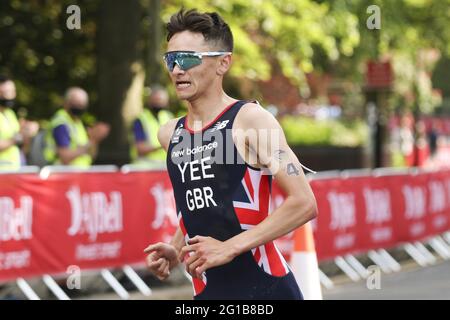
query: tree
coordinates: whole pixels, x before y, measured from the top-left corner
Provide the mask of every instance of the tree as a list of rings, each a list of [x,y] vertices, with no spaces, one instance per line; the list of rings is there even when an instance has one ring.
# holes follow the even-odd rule
[[[139,47],[141,34],[140,23],[142,16],[142,8],[138,0],[123,1],[119,0],[101,0],[99,11],[98,46],[98,76],[99,84],[98,88],[99,102],[98,108],[99,118],[111,124],[111,134],[101,146],[99,163],[110,163],[123,164],[128,161],[128,135],[127,120],[137,113],[138,109],[141,105],[141,98],[144,79],[144,71],[142,59],[142,48]]]
[[[75,85],[84,87],[90,93],[92,105],[96,103],[95,85],[96,63],[95,49],[96,27],[95,19],[98,7],[98,1],[80,1],[82,27],[78,30],[69,30],[66,25],[66,20],[69,16],[65,9],[74,3],[69,0],[27,1],[0,1],[0,73],[6,73],[15,79],[18,90],[18,105],[28,112],[29,117],[37,119],[48,119],[61,104],[64,91],[69,86]]]
[[[19,105],[27,110],[30,117],[48,119],[61,104],[61,97],[68,86],[77,85],[87,89],[91,99],[90,111],[101,120],[109,122],[113,129],[110,137],[101,148],[100,162],[124,163],[127,158],[127,123],[135,116],[142,106],[141,98],[144,81],[149,85],[155,82],[169,83],[162,65],[161,54],[165,45],[162,23],[183,6],[188,9],[196,8],[202,11],[218,11],[230,25],[235,37],[234,65],[225,84],[237,98],[244,87],[258,95],[258,82],[276,76],[286,76],[302,96],[310,95],[307,76],[313,73],[317,79],[338,78],[350,86],[343,88],[352,98],[358,95],[363,81],[362,65],[367,59],[374,56],[391,58],[396,75],[392,105],[409,104],[405,97],[416,91],[420,107],[429,106],[422,111],[432,111],[433,101],[428,101],[431,81],[421,81],[423,73],[430,73],[433,69],[433,63],[421,66],[422,56],[418,55],[433,49],[445,56],[450,55],[450,31],[448,27],[450,0],[273,0],[146,0],[78,0],[77,4],[81,10],[81,30],[69,30],[66,26],[66,8],[74,3],[70,0],[24,1],[0,1],[0,73],[8,72],[17,80]],[[381,10],[381,28],[378,39],[366,26],[368,5],[378,5]],[[173,87],[167,86],[174,96]]]

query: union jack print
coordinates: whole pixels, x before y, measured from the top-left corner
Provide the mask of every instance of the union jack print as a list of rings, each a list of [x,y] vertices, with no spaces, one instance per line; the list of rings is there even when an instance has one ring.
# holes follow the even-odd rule
[[[251,229],[265,219],[271,212],[271,180],[272,176],[263,174],[263,170],[258,170],[247,166],[246,172],[240,186],[235,192],[233,204],[235,212],[243,230]],[[282,255],[272,241],[256,248],[252,249],[253,256],[258,265],[267,273],[276,276],[285,276],[289,271],[288,266]]]

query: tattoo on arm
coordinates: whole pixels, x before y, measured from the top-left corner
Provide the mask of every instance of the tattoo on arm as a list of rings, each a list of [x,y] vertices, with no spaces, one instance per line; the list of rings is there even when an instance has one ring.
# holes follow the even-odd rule
[[[294,176],[299,176],[300,174],[300,170],[295,166],[293,162],[291,162],[286,165],[286,171],[289,176],[296,175]],[[286,151],[282,150],[283,149],[279,149],[274,152],[274,158],[280,163],[286,160]]]
[[[274,154],[274,158],[280,162],[284,160],[283,159],[286,153],[284,150],[276,150]]]
[[[289,176],[296,175],[294,176],[299,176],[300,174],[299,168],[298,170],[295,165],[292,162],[288,164],[286,168],[287,173]]]

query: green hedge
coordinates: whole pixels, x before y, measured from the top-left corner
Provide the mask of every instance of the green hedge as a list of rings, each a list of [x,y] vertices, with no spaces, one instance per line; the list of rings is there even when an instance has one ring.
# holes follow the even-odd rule
[[[322,120],[318,120],[297,116],[284,116],[280,121],[285,133],[287,140],[290,145],[321,146],[341,146],[350,147],[363,146],[368,140],[368,128],[367,124],[360,120],[352,121]]]

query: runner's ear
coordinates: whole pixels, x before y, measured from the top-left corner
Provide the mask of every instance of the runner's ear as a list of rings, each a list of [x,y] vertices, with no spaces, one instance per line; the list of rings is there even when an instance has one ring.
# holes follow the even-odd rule
[[[227,73],[230,68],[232,63],[231,54],[229,54],[222,57],[219,57],[219,65],[217,69],[217,74],[221,76],[223,76]]]

